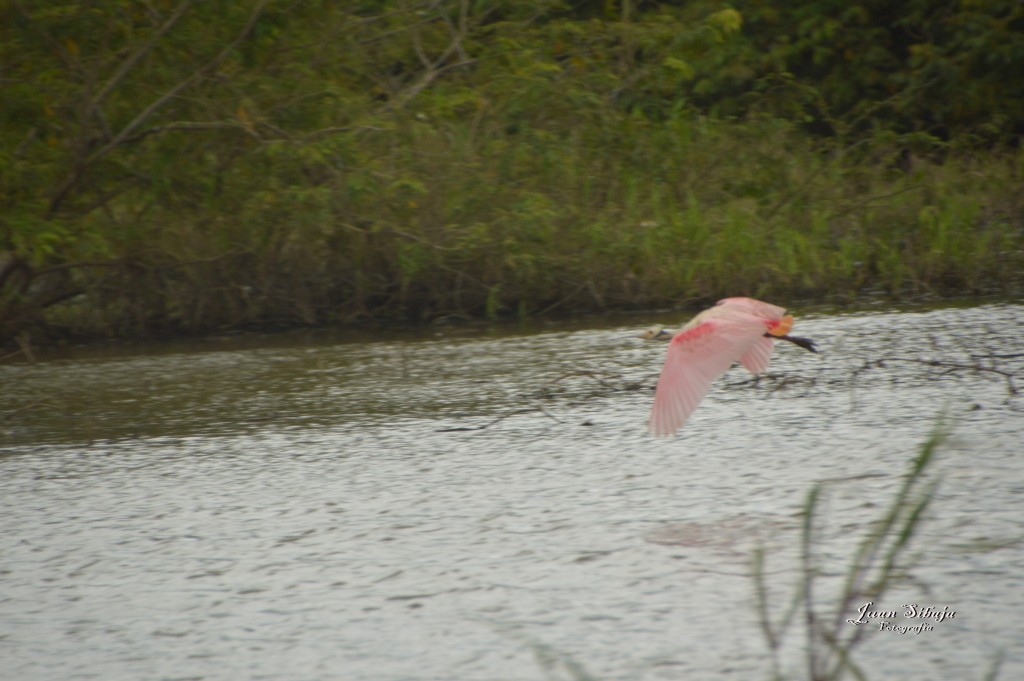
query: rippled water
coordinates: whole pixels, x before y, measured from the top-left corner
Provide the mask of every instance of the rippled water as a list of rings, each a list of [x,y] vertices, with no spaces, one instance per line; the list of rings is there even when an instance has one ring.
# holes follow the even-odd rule
[[[1024,403],[1010,388],[1024,389],[1024,305],[799,317],[797,332],[819,341],[823,355],[780,346],[767,375],[755,383],[740,368],[723,375],[677,439],[656,440],[643,431],[665,346],[633,339],[634,326],[573,327],[503,336],[439,330],[434,336],[339,342],[310,338],[267,341],[263,347],[172,348],[140,355],[87,352],[34,365],[0,365],[0,679],[175,679],[517,680],[559,678],[636,679],[768,679],[771,661],[755,613],[750,551],[766,546],[772,601],[784,609],[796,587],[801,511],[810,486],[827,480],[819,557],[826,582],[841,574],[859,538],[899,486],[910,460],[943,411],[954,432],[934,467],[942,483],[915,544],[917,563],[876,608],[894,610],[909,602],[957,611],[921,634],[870,630],[854,656],[872,679],[979,678],[1001,652],[1003,679],[1024,678],[1024,465],[1021,455]],[[783,663],[799,679],[804,673],[801,632],[794,628],[784,645]]]

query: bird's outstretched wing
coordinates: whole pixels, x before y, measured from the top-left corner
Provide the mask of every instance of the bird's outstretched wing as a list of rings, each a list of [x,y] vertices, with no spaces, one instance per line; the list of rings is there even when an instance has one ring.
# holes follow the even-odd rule
[[[744,311],[735,310],[726,315],[714,316],[676,335],[670,343],[665,363],[657,387],[648,430],[658,436],[671,435],[682,426],[706,394],[713,380],[728,369],[736,361],[741,361],[746,368],[757,373],[766,367],[771,354],[773,340],[764,337],[767,321]]]
[[[781,319],[785,312],[785,308],[781,307],[755,299],[744,297],[732,297],[719,300],[715,306],[726,306],[732,309],[744,312],[765,319]]]
[[[748,351],[739,358],[740,363],[749,371],[754,374],[760,374],[767,368],[775,346],[775,341],[762,335],[751,347]]]

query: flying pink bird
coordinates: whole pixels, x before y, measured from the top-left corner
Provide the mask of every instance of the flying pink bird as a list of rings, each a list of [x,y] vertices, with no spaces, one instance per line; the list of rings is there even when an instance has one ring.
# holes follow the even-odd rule
[[[812,352],[817,352],[814,342],[808,339],[788,335],[794,320],[783,308],[750,298],[735,297],[720,300],[716,306],[700,313],[675,334],[654,327],[641,335],[645,338],[671,338],[666,360],[658,382],[648,428],[654,434],[660,436],[672,435],[684,424],[706,394],[713,380],[737,361],[753,374],[759,374],[767,368],[776,339],[790,341]]]

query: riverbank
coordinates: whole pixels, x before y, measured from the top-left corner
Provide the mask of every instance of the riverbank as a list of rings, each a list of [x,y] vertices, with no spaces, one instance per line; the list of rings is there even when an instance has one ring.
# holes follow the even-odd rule
[[[635,132],[627,144],[636,158],[623,158],[616,169],[602,168],[608,155],[571,139],[547,146],[548,162],[533,170],[505,168],[507,153],[475,158],[476,173],[464,172],[469,159],[448,157],[444,165],[420,167],[406,188],[382,187],[359,198],[358,222],[330,214],[331,190],[310,201],[281,198],[259,206],[240,200],[231,213],[153,211],[137,228],[138,234],[104,258],[37,267],[24,294],[23,319],[7,317],[7,341],[27,332],[33,342],[207,334],[246,329],[347,325],[369,320],[427,323],[441,319],[530,318],[637,309],[698,306],[728,294],[842,304],[878,297],[891,300],[1018,294],[1024,281],[1024,201],[1021,152],[915,161],[911,168],[822,156],[808,139],[777,125],[743,126],[703,122],[701,135],[682,146],[682,131],[661,127]],[[536,164],[541,156],[524,155],[523,163]],[[44,305],[47,295],[63,299]]]
[[[999,8],[921,7],[901,18],[851,13],[841,35],[877,46],[885,58],[838,50],[828,7],[750,6],[745,13],[698,3],[636,7],[630,2],[523,12],[520,4],[397,4],[394,13],[347,14],[343,7],[299,10],[265,2],[230,12],[184,2],[176,13],[108,15],[72,7],[56,12],[12,8],[10,47],[1,53],[13,94],[0,103],[0,345],[30,347],[66,341],[157,338],[248,330],[351,325],[371,321],[423,324],[446,319],[529,319],[623,310],[699,306],[726,295],[847,303],[879,297],[895,300],[989,294],[1017,296],[1024,285],[1024,158],[1013,55],[1024,39],[1011,20],[970,23]],[[987,45],[998,45],[1007,58],[995,65]]]

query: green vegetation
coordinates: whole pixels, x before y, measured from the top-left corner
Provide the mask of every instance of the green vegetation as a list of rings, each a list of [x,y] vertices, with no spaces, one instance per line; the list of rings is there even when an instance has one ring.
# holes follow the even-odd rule
[[[822,604],[819,592],[824,575],[829,572],[818,555],[823,542],[819,526],[822,522],[819,503],[825,492],[820,482],[811,488],[804,506],[801,540],[800,574],[792,599],[781,617],[773,619],[765,568],[766,557],[763,548],[754,554],[754,574],[759,620],[773,658],[773,680],[785,679],[779,657],[786,635],[796,622],[802,620],[806,642],[807,678],[813,681],[837,681],[848,676],[863,680],[870,676],[853,660],[853,653],[874,625],[857,612],[864,603],[880,603],[894,583],[907,578],[908,562],[906,556],[934,497],[938,479],[928,479],[926,472],[937,450],[949,435],[940,422],[911,463],[910,470],[890,504],[869,527],[845,571],[843,585],[834,603]],[[987,678],[995,678],[993,671]]]
[[[766,550],[757,549],[752,558],[757,618],[772,658],[768,678],[777,681],[800,678],[810,681],[840,681],[849,677],[863,681],[876,677],[857,662],[855,653],[868,637],[878,632],[882,620],[870,618],[883,609],[884,598],[895,587],[913,580],[913,566],[920,557],[912,552],[940,480],[931,472],[935,458],[950,434],[940,419],[928,440],[921,445],[898,489],[873,521],[868,523],[846,565],[836,565],[834,554],[829,562],[820,555],[828,549],[829,540],[822,526],[836,523],[821,508],[829,493],[826,484],[818,483],[810,488],[802,512],[799,565],[791,597],[781,608],[770,596],[777,585],[768,579]],[[565,678],[575,681],[595,681],[599,679],[574,657],[535,640],[521,639],[533,652],[546,679]],[[903,605],[892,625],[920,631],[941,621],[936,616],[906,620],[907,605]],[[1000,650],[978,678],[994,681],[999,677],[1004,655]],[[799,638],[802,654],[784,665],[783,651],[794,646],[785,639]],[[803,672],[793,667],[797,659],[805,665]],[[520,638],[510,631],[498,630],[512,638]]]
[[[369,318],[426,320],[449,315],[490,318],[701,302],[727,295],[848,300],[861,296],[1016,292],[1024,279],[1024,152],[1024,6],[1014,1],[809,3],[622,0],[399,0],[204,2],[189,0],[11,1],[0,7],[0,340],[194,333],[243,327],[343,323]]]

